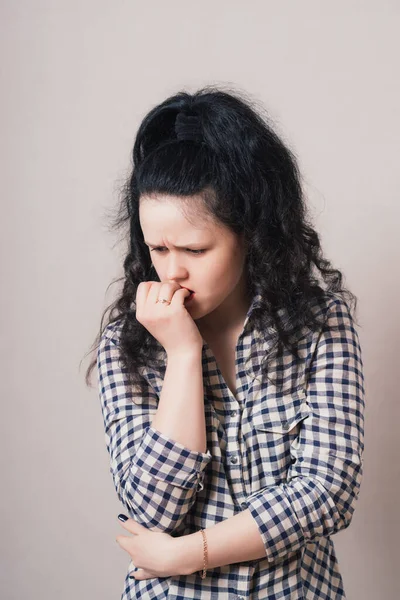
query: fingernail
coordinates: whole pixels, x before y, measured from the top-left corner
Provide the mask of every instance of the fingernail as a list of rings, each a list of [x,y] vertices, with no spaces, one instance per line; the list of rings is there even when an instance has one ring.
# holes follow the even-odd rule
[[[128,520],[128,517],[127,516],[123,514],[119,514],[118,517],[118,519],[124,522]]]

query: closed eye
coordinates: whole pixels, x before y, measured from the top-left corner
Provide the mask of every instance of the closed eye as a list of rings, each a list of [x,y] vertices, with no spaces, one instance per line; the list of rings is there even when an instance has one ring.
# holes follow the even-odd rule
[[[187,251],[192,253],[195,254],[202,254],[207,250],[200,250],[186,249]],[[151,251],[161,251],[167,249],[164,247],[158,247],[151,249]],[[159,252],[162,253],[164,252]]]

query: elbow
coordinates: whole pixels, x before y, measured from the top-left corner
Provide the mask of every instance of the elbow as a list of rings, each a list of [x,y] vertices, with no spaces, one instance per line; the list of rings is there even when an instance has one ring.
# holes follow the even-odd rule
[[[340,509],[336,507],[336,511],[339,516],[334,520],[332,529],[330,535],[334,534],[340,531],[347,529],[351,524],[355,508],[353,503],[344,508]]]
[[[337,511],[340,517],[337,531],[343,530],[348,528],[352,521],[359,496],[363,472],[363,459],[362,455],[354,466],[351,479],[346,479],[343,484],[337,495],[333,494],[333,499],[336,505]]]
[[[149,503],[145,502],[143,498],[141,503],[138,498],[133,494],[131,489],[122,482],[116,482],[115,486],[118,498],[126,510],[130,518],[131,518],[151,531],[155,531],[167,533],[171,533],[176,527],[171,518],[167,518],[165,511],[161,513],[161,509],[155,512],[154,510],[149,508]],[[146,512],[145,506],[148,507]]]
[[[339,515],[338,525],[335,532],[347,529],[350,525],[353,519],[354,514],[356,507],[359,494],[359,485],[354,485],[353,489],[348,492],[348,497],[346,497],[345,502],[340,502],[337,507],[337,511]]]
[[[171,493],[171,489],[166,489],[158,487],[137,485],[128,474],[121,479],[114,477],[114,484],[118,498],[128,512],[129,516],[149,530],[171,534],[177,530],[181,525],[194,501],[195,495],[186,496],[179,501]]]
[[[347,457],[343,460],[339,470],[339,466],[337,461],[330,471],[329,476],[318,477],[320,486],[323,490],[321,506],[327,507],[326,513],[326,523],[328,535],[348,528],[352,521],[359,495],[363,472],[363,458],[360,454]]]
[[[321,499],[323,499],[320,506],[322,531],[323,535],[332,535],[349,527],[352,521],[356,506],[359,493],[360,483],[360,479],[353,481],[350,486],[344,486],[339,489],[330,489],[324,486],[324,493]]]
[[[350,481],[335,477],[329,477],[325,476],[311,476],[293,479],[287,490],[296,516],[306,539],[311,541],[320,537],[330,536],[349,527],[351,523],[356,506],[360,485],[360,476],[354,478]]]

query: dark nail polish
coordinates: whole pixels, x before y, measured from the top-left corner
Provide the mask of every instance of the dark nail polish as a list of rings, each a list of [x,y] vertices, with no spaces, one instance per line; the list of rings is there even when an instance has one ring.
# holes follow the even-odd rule
[[[129,516],[128,518],[127,516],[123,514],[119,514],[118,517],[118,519],[124,522],[128,520]]]

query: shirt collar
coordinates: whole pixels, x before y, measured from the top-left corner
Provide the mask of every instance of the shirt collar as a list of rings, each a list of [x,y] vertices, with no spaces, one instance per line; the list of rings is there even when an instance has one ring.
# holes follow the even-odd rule
[[[247,331],[249,321],[251,316],[255,309],[259,307],[261,303],[261,298],[262,298],[261,294],[258,293],[253,296],[252,301],[246,315],[243,327],[243,331]]]

